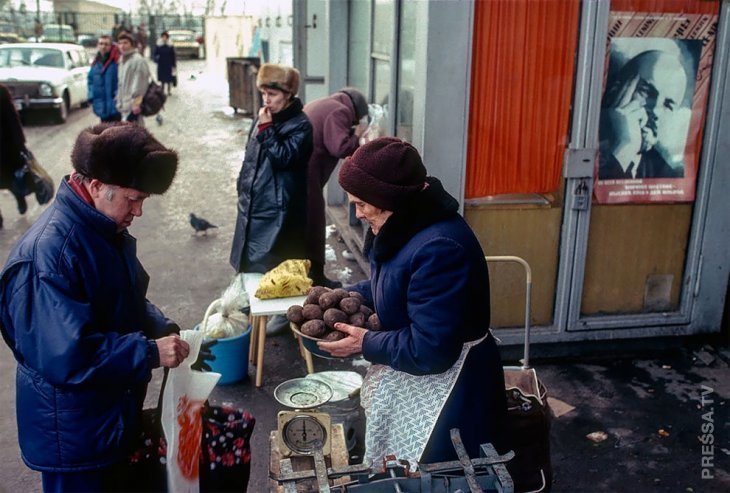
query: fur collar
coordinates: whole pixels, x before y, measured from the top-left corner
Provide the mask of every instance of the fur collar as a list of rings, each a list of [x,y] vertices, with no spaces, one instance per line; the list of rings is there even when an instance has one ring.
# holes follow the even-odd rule
[[[302,112],[303,105],[298,97],[294,97],[289,105],[285,108],[277,113],[273,114],[272,117],[273,123],[278,124],[282,123],[292,118]]]
[[[458,201],[445,191],[440,181],[434,177],[428,177],[427,182],[429,186],[414,196],[414,198],[402,206],[389,217],[381,229],[378,235],[374,235],[370,228],[367,233],[364,248],[365,256],[372,251],[373,259],[377,261],[385,261],[393,256],[416,234],[427,227],[438,222],[451,218],[458,213]]]

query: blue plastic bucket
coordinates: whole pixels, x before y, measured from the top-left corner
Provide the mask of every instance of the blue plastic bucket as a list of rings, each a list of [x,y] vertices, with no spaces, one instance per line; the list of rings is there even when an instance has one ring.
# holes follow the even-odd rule
[[[217,339],[218,343],[211,347],[211,352],[216,358],[212,361],[207,361],[212,371],[222,374],[218,384],[228,384],[235,383],[242,380],[248,376],[248,366],[251,328],[250,324],[243,333],[237,336],[228,338]]]

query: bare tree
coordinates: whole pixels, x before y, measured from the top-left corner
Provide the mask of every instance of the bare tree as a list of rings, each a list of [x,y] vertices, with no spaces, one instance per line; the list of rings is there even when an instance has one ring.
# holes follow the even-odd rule
[[[140,14],[153,15],[167,15],[176,13],[177,9],[177,2],[174,0],[140,0],[138,10]]]

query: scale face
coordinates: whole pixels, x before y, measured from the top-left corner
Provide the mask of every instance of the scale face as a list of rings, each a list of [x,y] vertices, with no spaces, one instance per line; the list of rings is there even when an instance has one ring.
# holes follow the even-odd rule
[[[282,405],[296,409],[291,411],[280,411],[277,418],[277,425],[279,450],[283,456],[313,456],[316,450],[321,450],[324,455],[330,454],[331,448],[331,417],[327,414],[312,409],[324,404],[331,399],[333,392],[331,387],[325,383],[318,380],[299,378],[283,382],[274,391],[274,397]]]
[[[331,422],[329,414],[310,411],[281,411],[278,415],[279,449],[282,455],[289,456],[297,455],[310,456],[314,454],[315,450],[320,449],[325,456],[331,453]]]

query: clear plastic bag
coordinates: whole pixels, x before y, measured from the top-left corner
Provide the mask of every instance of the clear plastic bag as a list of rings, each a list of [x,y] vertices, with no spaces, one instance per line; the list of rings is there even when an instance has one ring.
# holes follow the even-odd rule
[[[360,138],[360,145],[364,144],[384,135],[385,133],[383,127],[387,118],[387,105],[383,106],[376,104],[369,104],[368,106],[369,124],[366,130],[365,130]]]
[[[249,324],[248,316],[245,312],[249,305],[249,298],[245,289],[243,272],[235,276],[220,298],[214,301],[208,309],[202,325],[201,330],[206,337],[216,339],[234,337],[243,333]],[[218,312],[210,314],[215,308],[218,308]]]

